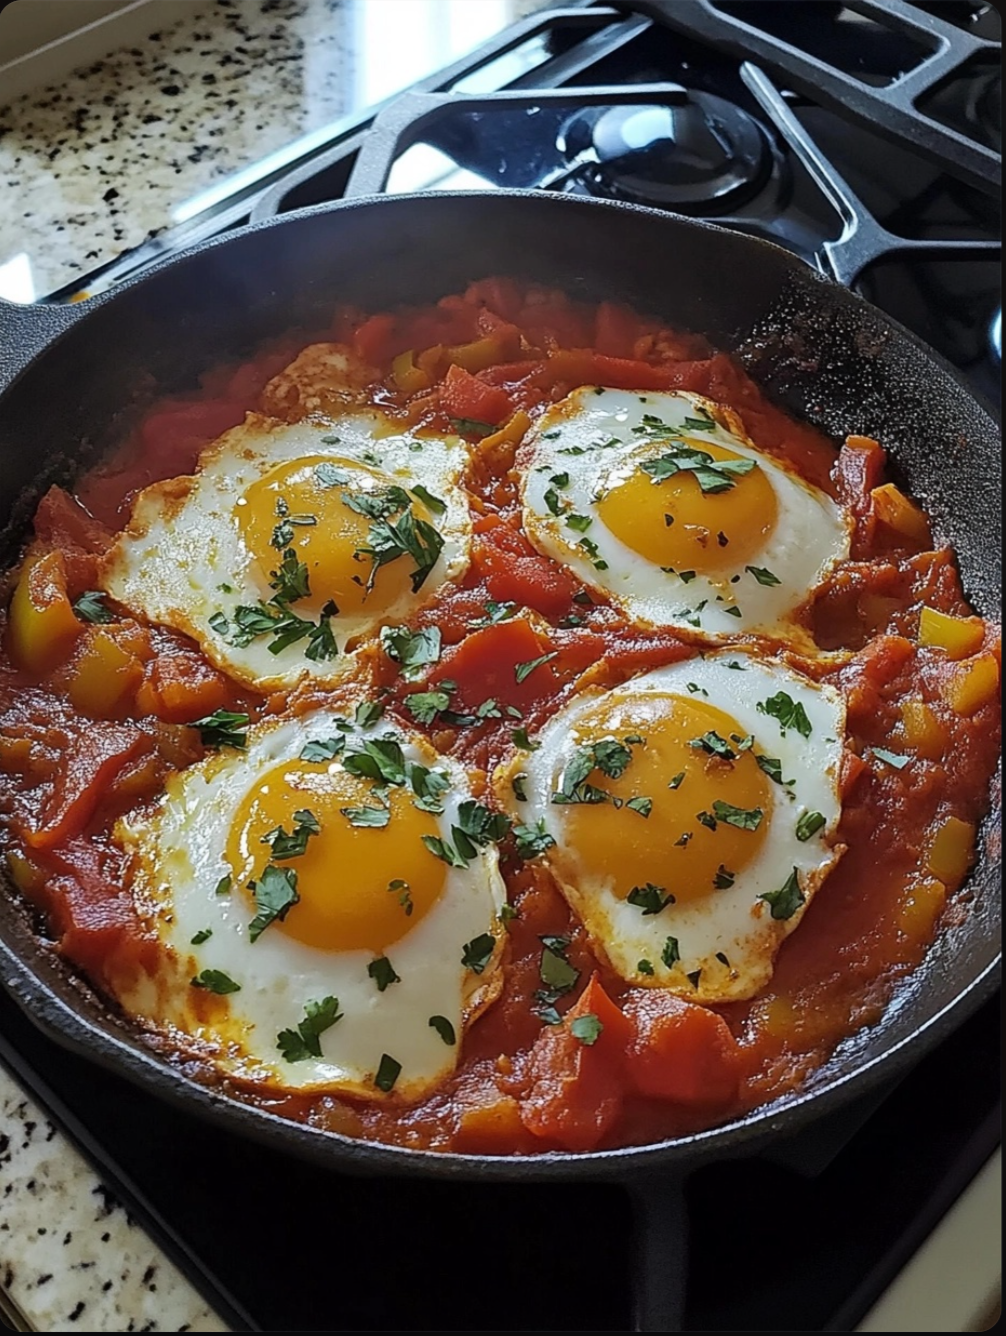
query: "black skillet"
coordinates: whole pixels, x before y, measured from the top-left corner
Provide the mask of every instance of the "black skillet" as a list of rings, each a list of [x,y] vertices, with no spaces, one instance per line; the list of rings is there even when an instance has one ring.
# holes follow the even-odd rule
[[[212,240],[107,294],[75,307],[0,308],[0,444],[7,561],[13,559],[39,494],[52,481],[69,481],[117,439],[153,396],[194,386],[200,373],[292,327],[324,328],[334,302],[348,301],[370,310],[432,301],[486,274],[506,274],[554,285],[583,300],[620,299],[734,350],[768,393],[839,441],[847,432],[877,435],[891,450],[895,475],[934,517],[936,534],[956,547],[968,596],[984,617],[999,618],[999,431],[953,369],[887,317],[776,246],[722,229],[643,208],[539,193],[388,196],[305,210]],[[641,1201],[639,1330],[678,1330],[681,1199],[668,1185],[698,1163],[766,1148],[904,1071],[969,1015],[995,988],[999,954],[999,849],[988,826],[968,885],[969,913],[940,937],[879,1025],[848,1040],[805,1090],[717,1129],[653,1145],[578,1155],[547,1154],[516,1158],[449,1155],[367,1144],[286,1121],[191,1082],[156,1055],[33,934],[30,919],[14,894],[0,901],[0,968],[5,987],[37,1024],[57,1040],[162,1097],[230,1129],[344,1171],[425,1174],[454,1179],[604,1179],[624,1182]]]

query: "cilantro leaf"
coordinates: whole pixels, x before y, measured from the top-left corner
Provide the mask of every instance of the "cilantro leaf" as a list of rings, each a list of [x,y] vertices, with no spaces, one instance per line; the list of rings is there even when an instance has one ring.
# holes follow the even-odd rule
[[[403,785],[406,777],[403,752],[399,743],[392,735],[376,739],[366,739],[362,741],[362,749],[358,751],[347,751],[343,760],[343,765],[347,772],[357,777],[395,785]]]
[[[248,714],[217,709],[214,713],[193,722],[191,726],[199,730],[203,745],[209,747],[231,746],[237,749],[244,749],[247,745],[247,737],[246,730],[250,721]]]
[[[617,779],[624,773],[632,759],[630,747],[613,738],[604,738],[592,744],[592,750],[594,765],[609,777]]]
[[[408,712],[418,723],[430,725],[439,713],[449,708],[450,698],[446,692],[434,690],[432,691],[411,693],[404,698],[404,705]]]
[[[196,932],[190,940],[190,944],[195,945],[201,945],[212,937],[212,929],[208,928],[204,928]]]
[[[467,860],[457,852],[450,842],[441,838],[423,834],[421,838],[422,842],[429,851],[448,865],[452,867],[467,867]]]
[[[587,1046],[591,1046],[596,1042],[603,1030],[603,1024],[594,1013],[586,1013],[573,1019],[570,1024],[570,1032],[578,1041]]]
[[[781,889],[760,895],[758,898],[769,904],[771,911],[771,917],[775,920],[789,920],[805,902],[806,898],[799,885],[797,869],[795,867]]]
[[[472,435],[483,437],[494,433],[498,430],[497,426],[475,419],[460,417],[453,417],[449,419],[451,425],[459,434]]]
[[[748,810],[739,808],[719,800],[713,800],[713,814],[717,820],[741,829],[752,830],[757,830],[764,816],[763,809],[757,808]]]
[[[796,836],[799,841],[805,842],[826,825],[826,818],[821,812],[805,812],[799,819],[796,826]]]
[[[105,591],[95,590],[89,590],[82,593],[73,604],[73,610],[77,617],[85,622],[106,624],[116,620],[114,614],[104,606],[103,600],[107,597]]]
[[[648,882],[643,886],[636,886],[631,889],[626,898],[627,902],[635,907],[641,909],[643,916],[656,915],[669,905],[675,903],[675,897],[663,887]]]
[[[287,833],[281,825],[264,834],[262,842],[270,845],[271,857],[275,860],[285,860],[305,854],[310,836],[319,834],[321,828],[317,818],[308,809],[300,809],[293,813],[294,828],[292,833]]]
[[[378,1068],[374,1078],[374,1082],[378,1089],[385,1093],[389,1093],[393,1088],[402,1070],[401,1064],[385,1052],[381,1057]]]
[[[241,990],[241,985],[237,983],[222,971],[211,969],[204,969],[201,973],[190,980],[191,986],[201,988],[219,995],[224,995],[236,992]]]
[[[288,548],[283,553],[282,560],[277,570],[270,572],[270,586],[275,592],[277,602],[285,605],[310,596],[309,572],[306,564],[300,562],[294,549]]]
[[[788,728],[792,728],[803,737],[809,737],[812,731],[812,726],[802,703],[795,701],[787,692],[781,691],[765,701],[756,703],[756,707],[759,712],[773,717],[779,722],[781,731],[784,735]]]
[[[543,817],[534,826],[528,825],[517,825],[513,827],[513,831],[517,846],[518,855],[525,861],[535,857],[539,856],[555,846],[556,840],[547,832]]]
[[[382,647],[388,656],[401,665],[403,678],[413,680],[422,675],[424,667],[437,662],[441,653],[441,633],[438,627],[430,627],[414,632],[403,626],[384,626],[380,635]]]
[[[296,1030],[289,1029],[281,1031],[277,1036],[277,1045],[283,1058],[289,1062],[303,1061],[311,1057],[321,1058],[320,1036],[342,1018],[338,1000],[332,996],[327,996],[320,1001],[309,1001],[305,1007],[305,1017],[298,1025]]]
[[[422,484],[415,484],[410,489],[414,496],[418,497],[431,512],[436,515],[443,515],[447,509],[446,502],[432,493]]]
[[[676,790],[682,783],[685,777],[685,771],[681,771],[671,778],[667,786],[669,789]]]
[[[729,870],[721,863],[718,868],[713,878],[713,886],[717,889],[726,889],[732,886],[735,881],[735,873]]]
[[[635,812],[644,818],[648,818],[652,810],[653,802],[650,797],[638,796],[630,799],[625,804],[626,808]]]
[[[299,759],[312,762],[325,762],[333,759],[343,750],[345,743],[345,737],[340,735],[323,739],[311,740],[301,750]]]
[[[387,890],[396,895],[399,904],[407,917],[411,916],[414,908],[409,885],[405,880],[395,878],[389,882]]]
[[[763,754],[755,753],[755,759],[760,768],[776,783],[782,785],[787,782],[782,778],[782,764],[780,759],[769,757]]]
[[[552,1000],[573,988],[580,977],[580,972],[568,962],[561,950],[557,950],[554,945],[545,944],[543,948],[539,971],[541,980],[552,995]]]
[[[383,716],[385,707],[381,701],[371,700],[373,701],[363,701],[358,704],[354,712],[354,724],[362,729],[369,728]]]
[[[646,959],[640,959],[637,963],[637,971],[646,976],[650,976],[654,975],[654,968],[651,962]]]
[[[871,752],[874,757],[885,764],[890,766],[896,770],[900,770],[906,766],[911,759],[909,756],[895,753],[885,749],[876,747],[872,747]]]
[[[368,964],[367,970],[368,974],[375,982],[380,992],[384,992],[391,984],[401,981],[387,956],[382,956],[376,958]]]
[[[668,936],[661,953],[661,960],[666,967],[670,968],[680,960],[680,955],[678,939],[672,936]]]
[[[233,879],[232,874],[226,873],[219,880],[214,890],[214,895],[225,895],[231,892],[233,885]]]
[[[737,754],[721,736],[716,731],[710,731],[702,736],[691,740],[689,745],[694,748],[704,750],[725,760],[735,760]]]
[[[327,488],[346,485],[350,482],[350,476],[339,469],[329,461],[325,461],[315,466],[313,473],[314,478],[320,486]],[[332,443],[338,443],[338,438],[333,438]]]
[[[352,826],[358,828],[383,828],[388,825],[390,818],[390,812],[388,808],[378,806],[364,805],[357,807],[348,806],[340,809],[340,814],[346,817]]]
[[[410,556],[415,564],[411,579],[412,591],[417,593],[436,564],[444,545],[443,536],[431,524],[415,517],[410,507],[403,512],[397,522],[388,518],[376,520],[369,529],[367,545],[358,550],[359,555],[370,558],[372,565],[367,584],[368,589],[372,588],[378,570],[383,566],[404,556]]]
[[[511,731],[511,738],[516,746],[526,751],[534,751],[539,749],[541,745],[539,741],[530,739],[525,726]]]
[[[480,975],[484,970],[492,957],[496,943],[495,937],[488,933],[483,933],[463,945],[461,960],[462,965]]]
[[[434,1015],[429,1018],[428,1025],[435,1030],[446,1045],[455,1046],[457,1041],[454,1027],[448,1019],[440,1015]]]
[[[268,926],[276,920],[283,921],[292,906],[299,901],[296,872],[289,868],[280,869],[270,864],[264,870],[257,882],[249,882],[249,887],[254,893],[257,911],[249,926],[249,939],[253,944]]]
[[[713,494],[729,490],[735,485],[735,479],[750,472],[757,466],[754,460],[743,458],[722,460],[713,458],[708,452],[681,444],[671,444],[669,449],[660,457],[645,461],[640,466],[641,470],[649,475],[654,483],[662,482],[682,472],[691,472],[703,493]],[[675,430],[664,428],[668,435]]]
[[[767,569],[749,565],[744,569],[753,576],[758,583],[764,586],[777,586],[781,584],[781,581],[774,573]]]
[[[559,651],[553,651],[531,660],[516,664],[514,669],[515,679],[518,684],[523,683],[528,676],[537,668],[555,659]]]

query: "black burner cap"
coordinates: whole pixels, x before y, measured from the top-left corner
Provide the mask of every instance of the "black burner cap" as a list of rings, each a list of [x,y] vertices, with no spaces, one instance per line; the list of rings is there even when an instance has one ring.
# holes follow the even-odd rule
[[[571,157],[585,153],[594,160],[584,178],[594,194],[696,214],[722,214],[751,198],[763,186],[771,170],[771,156],[767,142],[754,119],[741,108],[718,96],[684,88],[664,105],[634,105],[579,111],[565,126],[558,145]]]

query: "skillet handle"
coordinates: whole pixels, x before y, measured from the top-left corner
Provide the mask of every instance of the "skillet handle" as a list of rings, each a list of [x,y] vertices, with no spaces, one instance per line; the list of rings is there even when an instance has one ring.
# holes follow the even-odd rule
[[[86,304],[68,306],[56,305],[23,305],[0,299],[0,391],[6,389],[29,362],[75,322],[83,313]]]
[[[689,1224],[683,1176],[661,1174],[629,1181],[628,1187],[635,1218],[633,1295],[634,1299],[634,1330],[640,1332],[681,1331],[686,1299]]]

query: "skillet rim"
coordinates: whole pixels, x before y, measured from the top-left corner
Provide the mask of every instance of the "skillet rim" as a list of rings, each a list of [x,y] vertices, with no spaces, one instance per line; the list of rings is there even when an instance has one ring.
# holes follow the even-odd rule
[[[683,1137],[607,1150],[495,1156],[418,1149],[364,1140],[289,1120],[185,1077],[135,1036],[133,1044],[96,1024],[61,999],[1,935],[2,985],[26,1016],[48,1037],[159,1098],[231,1130],[341,1169],[479,1179],[599,1177],[631,1179],[655,1167],[691,1164],[731,1151],[751,1153],[781,1134],[794,1132],[904,1071],[962,1023],[995,991],[1001,970],[1001,950],[936,1013],[868,1060],[795,1094],[758,1107],[731,1122]],[[0,393],[0,400],[91,316],[123,295],[208,251],[259,232],[311,218],[381,204],[391,208],[420,200],[501,199],[530,201],[544,212],[557,207],[616,210],[713,233],[742,249],[770,251],[799,280],[816,280],[857,310],[864,307],[896,337],[906,341],[954,382],[996,433],[999,425],[993,409],[949,362],[898,321],[773,242],[698,219],[629,203],[515,190],[426,192],[398,196],[372,195],[312,206],[258,221],[194,244],[55,319],[0,302],[0,330],[6,309],[12,308],[15,327],[38,320],[41,345],[30,351]],[[1001,869],[982,848],[968,884],[978,873],[1001,883]],[[30,933],[39,955],[57,958],[53,947]],[[892,1000],[909,991],[915,971],[897,984]],[[24,899],[15,891],[12,897],[17,907]],[[861,1029],[842,1042],[854,1042]]]

